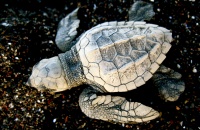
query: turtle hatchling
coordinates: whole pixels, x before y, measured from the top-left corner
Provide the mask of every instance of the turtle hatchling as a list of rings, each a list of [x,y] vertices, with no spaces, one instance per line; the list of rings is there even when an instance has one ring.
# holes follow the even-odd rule
[[[92,118],[111,122],[132,124],[146,122],[154,119],[160,116],[159,112],[150,107],[137,102],[131,102],[125,99],[125,97],[113,96],[109,93],[125,92],[136,89],[146,83],[150,78],[158,89],[159,95],[166,101],[176,101],[185,88],[185,84],[181,79],[181,74],[165,66],[161,65],[164,60],[173,40],[171,31],[163,27],[157,25],[144,22],[144,20],[150,20],[154,15],[153,6],[147,2],[138,1],[132,5],[129,11],[129,21],[112,21],[103,23],[96,26],[85,32],[77,38],[77,30],[79,26],[80,21],[77,16],[79,8],[76,9],[60,21],[55,41],[59,49],[65,52],[51,58],[42,60],[33,67],[32,73],[26,85],[34,87],[41,91],[47,90],[54,93],[70,89],[84,84],[88,85],[79,96],[79,105],[83,113]]]

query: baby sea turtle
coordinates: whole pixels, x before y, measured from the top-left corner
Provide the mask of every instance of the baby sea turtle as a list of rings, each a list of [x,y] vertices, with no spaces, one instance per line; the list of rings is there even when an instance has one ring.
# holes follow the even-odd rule
[[[34,66],[32,74],[28,80],[27,85],[37,88],[39,90],[48,90],[52,92],[58,92],[70,89],[87,83],[90,87],[84,89],[79,98],[79,104],[83,113],[92,118],[99,119],[106,121],[132,124],[135,123],[146,122],[156,118],[159,116],[159,112],[150,107],[144,105],[138,102],[129,102],[124,97],[108,95],[109,93],[120,92],[126,92],[137,88],[145,84],[149,79],[153,79],[154,84],[158,87],[160,94],[165,100],[172,101],[176,101],[185,88],[185,84],[180,79],[182,74],[175,72],[171,69],[161,65],[167,54],[171,46],[170,42],[172,41],[172,33],[167,29],[154,24],[143,22],[143,20],[149,20],[154,14],[152,5],[141,1],[138,1],[130,7],[129,16],[130,21],[116,22],[118,21],[106,22],[98,25],[83,33],[77,40],[73,41],[77,34],[76,30],[78,27],[80,22],[77,17],[78,8],[75,10],[60,21],[56,38],[56,44],[64,53],[48,59],[44,59]],[[100,97],[97,93],[101,93]]]

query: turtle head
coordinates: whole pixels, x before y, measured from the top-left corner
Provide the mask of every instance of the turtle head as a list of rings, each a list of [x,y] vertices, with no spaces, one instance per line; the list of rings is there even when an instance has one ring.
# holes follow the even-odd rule
[[[48,59],[44,59],[40,61],[40,62],[33,66],[33,68],[32,73],[27,82],[26,85],[33,87],[39,90],[40,91],[45,91],[47,90],[53,93],[56,92],[63,91],[69,89],[69,88],[65,79],[65,75],[63,69],[63,68],[59,59],[58,56],[56,56]]]

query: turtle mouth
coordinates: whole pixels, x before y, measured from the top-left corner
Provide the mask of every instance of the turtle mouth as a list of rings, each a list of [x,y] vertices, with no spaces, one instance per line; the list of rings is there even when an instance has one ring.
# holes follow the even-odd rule
[[[28,80],[25,84],[25,85],[30,87],[31,86],[30,79],[28,79]]]

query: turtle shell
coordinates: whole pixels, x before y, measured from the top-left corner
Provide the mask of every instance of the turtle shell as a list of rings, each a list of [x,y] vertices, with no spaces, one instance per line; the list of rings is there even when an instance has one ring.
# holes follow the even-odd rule
[[[84,74],[87,79],[103,86],[109,92],[119,92],[128,91],[145,84],[145,82],[149,80],[159,67],[160,65],[166,57],[166,54],[169,50],[171,46],[170,42],[172,41],[172,35],[169,30],[154,24],[147,24],[144,22],[135,22],[132,21],[128,22],[107,22],[99,25],[89,30],[82,35],[80,39],[75,46],[79,54],[83,67]]]

